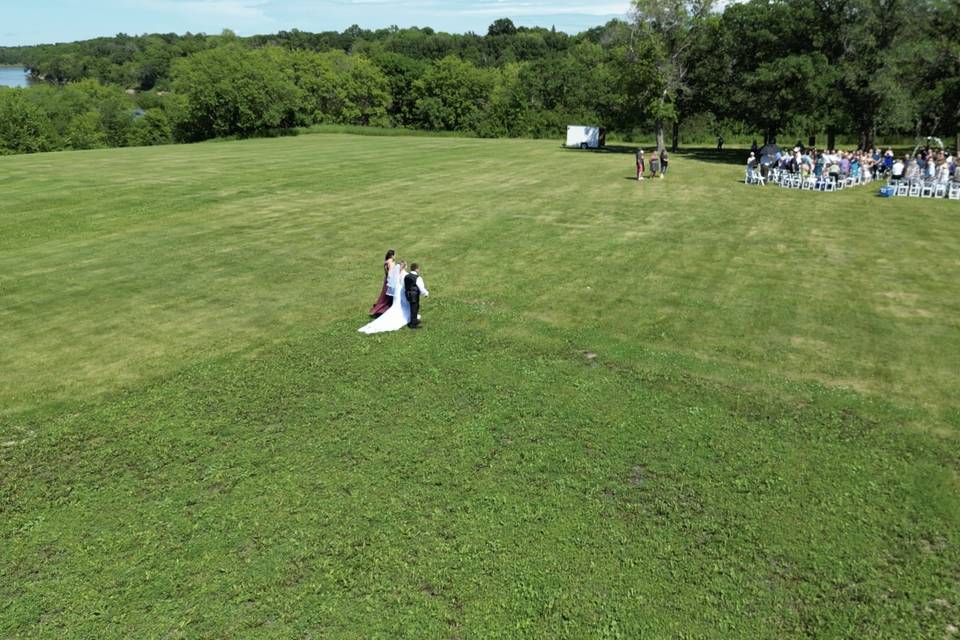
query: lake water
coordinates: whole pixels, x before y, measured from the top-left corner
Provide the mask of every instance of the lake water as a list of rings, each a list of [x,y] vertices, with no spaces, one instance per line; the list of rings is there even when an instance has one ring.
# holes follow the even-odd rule
[[[24,87],[28,86],[28,74],[20,67],[6,67],[0,66],[0,86],[17,87]]]

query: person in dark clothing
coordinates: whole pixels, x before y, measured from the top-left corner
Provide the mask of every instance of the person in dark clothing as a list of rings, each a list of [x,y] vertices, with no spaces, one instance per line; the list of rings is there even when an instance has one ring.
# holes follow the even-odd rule
[[[408,324],[408,328],[415,329],[419,328],[420,322],[419,306],[420,304],[420,296],[429,296],[429,292],[426,288],[423,280],[419,273],[419,265],[412,262],[410,271],[403,279],[404,292],[410,308],[410,320]]]
[[[664,148],[660,153],[660,179],[664,178],[668,168],[669,162],[669,158],[667,150]]]

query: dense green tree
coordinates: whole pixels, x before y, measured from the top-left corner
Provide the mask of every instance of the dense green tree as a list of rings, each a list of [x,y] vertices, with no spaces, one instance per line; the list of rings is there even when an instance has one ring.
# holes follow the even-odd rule
[[[640,34],[651,41],[651,57],[657,72],[656,94],[646,106],[652,114],[654,120],[657,150],[661,151],[665,148],[664,135],[664,123],[675,123],[679,118],[677,104],[679,96],[686,86],[691,46],[695,41],[694,33],[709,15],[715,0],[633,0],[633,15]]]
[[[28,98],[26,90],[0,87],[0,155],[19,153],[31,153],[48,150],[51,146],[50,136],[52,127],[48,117],[39,106]]]
[[[517,30],[513,22],[508,18],[501,18],[496,20],[489,26],[487,35],[492,37],[501,36],[513,36],[517,34]]]
[[[250,51],[235,44],[208,50],[177,61],[173,68],[173,88],[187,99],[181,125],[182,136],[196,140],[219,136],[250,135],[297,124],[297,113],[302,101],[302,92],[268,52],[262,50]]]
[[[760,133],[769,141],[785,130],[810,126],[829,125],[832,120],[827,116],[837,92],[834,86],[835,69],[824,54],[816,49],[807,26],[813,22],[813,16],[797,3],[752,0],[745,3],[731,5],[724,11],[719,25],[712,27],[707,23],[705,37],[708,49],[714,53],[703,72],[697,74],[702,87],[712,90],[713,96],[707,102],[716,115],[745,122],[749,129]]]
[[[300,113],[305,117],[307,123],[330,122],[334,123],[384,126],[389,123],[387,110],[391,105],[388,80],[381,70],[364,56],[346,54],[338,50],[319,53],[271,48],[266,51],[286,73],[302,93]]]
[[[494,82],[494,75],[452,55],[432,64],[414,86],[414,112],[417,122],[423,127],[436,130],[473,130],[478,126],[480,117],[489,103]]]
[[[915,135],[937,135],[952,141],[954,148],[960,150],[960,3],[950,0],[929,0],[928,5],[928,20],[918,20],[916,14],[912,14],[911,34],[915,37],[913,46],[904,45],[905,52],[913,54],[914,69],[904,80],[917,96],[913,127]],[[916,60],[921,60],[923,64],[917,65]]]
[[[101,126],[101,117],[99,113],[91,110],[74,115],[69,122],[66,140],[69,148],[81,150],[99,148],[107,146],[107,137]]]
[[[128,132],[128,145],[133,146],[147,146],[168,144],[173,142],[173,127],[167,113],[162,109],[157,108],[148,110],[140,117],[135,119]]]
[[[392,97],[392,101],[388,111],[395,124],[408,124],[412,123],[415,98],[413,94],[415,83],[423,75],[429,64],[399,53],[384,50],[380,48],[371,52],[372,60],[385,74],[388,84],[388,92]]]

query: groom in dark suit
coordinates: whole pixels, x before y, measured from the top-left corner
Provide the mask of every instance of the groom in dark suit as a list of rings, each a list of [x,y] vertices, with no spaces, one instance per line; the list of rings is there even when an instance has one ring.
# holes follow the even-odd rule
[[[412,263],[410,272],[404,278],[403,286],[405,295],[410,307],[410,320],[408,324],[408,328],[415,329],[419,328],[420,322],[419,315],[420,295],[429,296],[429,292],[426,288],[423,280],[419,273],[419,267],[418,263]]]

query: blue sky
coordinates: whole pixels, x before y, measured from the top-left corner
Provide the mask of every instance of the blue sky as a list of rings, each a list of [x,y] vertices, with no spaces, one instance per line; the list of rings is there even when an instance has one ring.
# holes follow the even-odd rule
[[[224,27],[245,35],[295,28],[306,31],[342,30],[354,23],[366,28],[397,26],[429,26],[441,31],[485,33],[488,25],[497,18],[509,17],[518,25],[551,27],[574,33],[624,15],[630,6],[628,0],[271,0],[4,0],[0,8],[0,45],[32,44],[75,40],[99,36],[111,36],[119,32],[134,34],[150,32],[191,32],[219,33]]]

